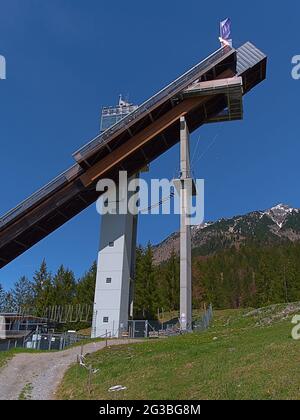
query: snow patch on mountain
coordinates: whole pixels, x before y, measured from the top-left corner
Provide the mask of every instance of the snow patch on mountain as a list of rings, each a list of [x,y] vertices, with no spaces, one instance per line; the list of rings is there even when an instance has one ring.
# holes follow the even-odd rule
[[[284,204],[278,204],[278,205],[264,212],[263,213],[271,218],[272,221],[281,229],[283,226],[288,216],[294,213],[299,213],[299,210]]]
[[[204,223],[200,225],[198,225],[192,226],[192,230],[195,231],[200,231],[205,229],[210,226],[214,224],[214,222],[207,222],[209,223]]]
[[[238,216],[228,219],[223,218],[213,222],[205,223],[191,227],[193,248],[202,248],[203,255],[210,255],[229,246],[239,246],[244,243],[249,239],[252,241],[257,236],[260,241],[264,240],[268,243],[272,243],[275,237],[292,242],[300,241],[300,221],[298,216],[300,213],[300,209],[294,208],[284,204],[279,204],[269,209],[262,211],[253,211],[242,216]],[[167,261],[170,257],[173,251],[179,255],[180,243],[180,237],[179,232],[175,232],[159,244],[154,247],[154,258],[156,263]],[[290,226],[294,226],[293,228],[285,229],[284,228],[291,217],[291,222]]]

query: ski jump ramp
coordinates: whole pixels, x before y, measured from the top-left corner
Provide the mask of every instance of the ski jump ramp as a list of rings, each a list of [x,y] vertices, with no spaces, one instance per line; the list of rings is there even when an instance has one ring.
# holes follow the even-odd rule
[[[243,119],[243,96],[266,78],[267,56],[249,42],[237,49],[228,46],[224,46],[196,65],[145,102],[135,110],[74,153],[75,164],[16,207],[0,218],[0,268],[5,266],[100,198],[95,186],[100,179],[109,178],[117,182],[121,171],[127,171],[129,178],[135,176],[146,166],[180,141],[182,147],[189,151],[189,134],[204,124]],[[92,337],[98,337],[109,334],[114,337],[121,336],[128,328],[129,308],[132,309],[137,223],[136,216],[115,214],[102,215],[102,222],[93,318]],[[185,250],[186,258],[181,268],[181,311],[186,330],[190,329],[192,321],[191,292],[190,236],[187,228],[181,230],[182,244]]]
[[[129,175],[134,175],[151,162],[169,149],[179,141],[179,124],[180,116],[185,115],[191,133],[203,124],[219,121],[241,119],[241,97],[266,78],[266,70],[267,56],[249,42],[237,49],[226,46],[221,48],[199,63],[141,105],[133,112],[106,131],[85,145],[73,154],[75,164],[10,211],[0,218],[0,269],[6,265],[96,201],[99,195],[94,187],[101,177],[117,179],[119,170],[127,170]],[[241,78],[239,83],[237,77]]]

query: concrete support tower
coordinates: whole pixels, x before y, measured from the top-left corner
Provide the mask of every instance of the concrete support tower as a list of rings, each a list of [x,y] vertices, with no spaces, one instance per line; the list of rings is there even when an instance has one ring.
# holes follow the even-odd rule
[[[122,206],[127,208],[128,199],[128,195],[123,193],[121,188],[121,193],[118,190],[119,202],[115,204],[116,214],[107,214],[102,216],[100,238],[100,244],[98,256],[97,272],[94,305],[92,332],[92,338],[104,336],[107,332],[112,337],[121,337],[122,331],[128,331],[128,317],[133,315],[133,300],[134,286],[133,281],[135,269],[135,262],[137,231],[137,221],[138,217],[130,214],[120,214],[119,210]],[[100,131],[103,132],[109,128],[136,109],[137,106],[124,101],[120,95],[117,107],[105,107],[102,109]],[[111,203],[115,203],[116,197],[111,197]],[[127,189],[127,184],[122,187]]]
[[[102,216],[101,228],[100,245],[98,256],[98,263],[94,307],[94,311],[92,331],[92,338],[104,336],[107,332],[110,337],[120,337],[123,331],[128,331],[128,323],[129,311],[132,316],[133,283],[135,260],[136,241],[137,229],[137,216],[129,214],[108,214]]]
[[[184,332],[192,329],[192,292],[191,269],[191,229],[188,218],[191,200],[192,189],[187,187],[193,184],[190,165],[190,136],[189,131],[185,117],[181,117],[180,122],[180,154],[181,180],[180,197],[181,214],[180,229],[180,318],[181,328]]]

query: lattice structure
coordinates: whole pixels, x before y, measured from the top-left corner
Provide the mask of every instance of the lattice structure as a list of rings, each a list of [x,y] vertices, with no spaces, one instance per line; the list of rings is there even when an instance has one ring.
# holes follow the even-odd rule
[[[93,305],[85,304],[76,304],[78,305],[54,306],[46,308],[44,312],[43,317],[47,319],[48,321],[61,324],[74,323],[87,323],[92,321],[93,309]]]

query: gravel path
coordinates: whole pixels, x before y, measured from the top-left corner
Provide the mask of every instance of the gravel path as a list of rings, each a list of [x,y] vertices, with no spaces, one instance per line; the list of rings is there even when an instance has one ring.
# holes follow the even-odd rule
[[[39,353],[33,354],[25,353],[15,355],[0,371],[0,400],[18,400],[21,393],[28,389],[28,397],[33,400],[50,400],[54,399],[54,393],[63,378],[64,374],[70,365],[77,361],[77,356],[81,351],[80,347],[75,347],[61,352],[49,353]],[[105,342],[98,342],[84,345],[84,354],[91,353],[105,348]],[[107,344],[114,345],[125,344],[124,340],[112,340]],[[138,340],[132,340],[129,342],[137,342]]]

